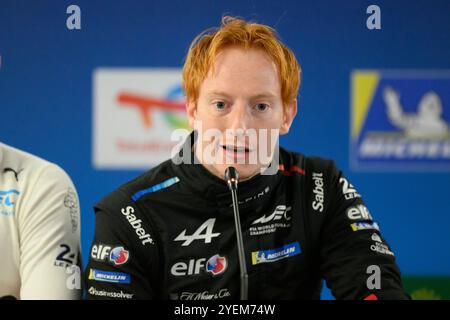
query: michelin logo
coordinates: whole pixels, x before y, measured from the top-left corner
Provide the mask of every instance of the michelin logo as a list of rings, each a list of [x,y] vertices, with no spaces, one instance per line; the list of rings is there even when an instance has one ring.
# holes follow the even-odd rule
[[[450,169],[450,72],[444,73],[406,72],[356,71],[352,73],[352,109],[351,156],[352,166],[356,168],[383,169]]]
[[[270,263],[297,255],[301,253],[299,242],[294,242],[279,248],[275,249],[252,252],[252,265],[263,263]]]
[[[392,125],[398,129],[403,131],[406,137],[413,139],[420,138],[418,139],[436,138],[449,138],[449,127],[445,120],[442,117],[443,108],[441,100],[438,94],[433,91],[426,92],[422,97],[417,107],[417,112],[405,113],[400,101],[400,94],[391,87],[384,87],[383,94],[383,99],[386,105],[388,118]]]
[[[375,230],[379,231],[379,227],[377,223],[375,222],[357,222],[359,223],[354,223],[350,225],[353,231],[368,230]]]
[[[89,278],[91,280],[103,282],[115,283],[124,284],[128,284],[131,282],[130,279],[130,275],[128,274],[118,272],[114,272],[106,271],[95,269],[90,269]]]

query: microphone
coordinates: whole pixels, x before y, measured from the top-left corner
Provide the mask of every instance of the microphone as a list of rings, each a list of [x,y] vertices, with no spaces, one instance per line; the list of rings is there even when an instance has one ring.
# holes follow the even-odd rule
[[[240,300],[248,300],[248,278],[244,248],[243,239],[240,220],[238,203],[237,196],[237,190],[239,178],[239,175],[237,171],[234,167],[230,166],[225,170],[224,177],[230,190],[232,197],[234,216],[237,241],[238,254],[240,269]]]

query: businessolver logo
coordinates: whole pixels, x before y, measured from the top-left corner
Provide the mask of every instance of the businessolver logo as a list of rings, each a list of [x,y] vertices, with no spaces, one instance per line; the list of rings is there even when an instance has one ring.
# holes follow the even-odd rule
[[[423,171],[450,170],[450,71],[396,71],[356,70],[351,73],[351,116],[350,159],[352,168],[356,170],[374,170]]]
[[[185,109],[185,99],[182,93],[181,84],[181,69],[163,69],[141,68],[132,69],[112,68],[101,68],[94,71],[93,77],[93,162],[95,167],[101,169],[146,169],[170,158],[173,147],[179,142],[170,140],[173,130],[180,128],[187,128],[188,124]]]

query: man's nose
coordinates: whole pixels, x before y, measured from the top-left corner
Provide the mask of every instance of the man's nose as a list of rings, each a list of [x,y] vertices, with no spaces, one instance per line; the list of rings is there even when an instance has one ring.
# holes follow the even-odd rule
[[[238,134],[243,134],[243,130],[244,131],[248,129],[249,122],[249,118],[247,110],[247,107],[246,103],[242,102],[238,102],[233,106],[231,114],[229,115],[231,116],[229,128],[233,133]]]

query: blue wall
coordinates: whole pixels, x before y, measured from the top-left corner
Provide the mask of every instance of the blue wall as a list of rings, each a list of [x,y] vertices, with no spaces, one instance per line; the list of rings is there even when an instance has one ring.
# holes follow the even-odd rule
[[[58,163],[70,174],[78,190],[82,212],[82,241],[83,257],[86,262],[94,228],[93,204],[108,192],[139,174],[139,171],[97,171],[92,166],[92,71],[98,67],[181,67],[191,39],[205,28],[218,25],[222,14],[227,13],[253,19],[274,26],[284,40],[295,52],[302,66],[302,84],[299,97],[299,113],[289,136],[282,138],[285,147],[308,154],[333,158],[359,190],[394,250],[403,273],[407,275],[420,274],[429,275],[450,274],[450,174],[445,172],[400,173],[392,172],[352,172],[349,166],[349,136],[350,72],[354,69],[450,69],[450,1],[444,1],[265,1],[12,1],[3,1],[0,5],[0,108],[1,114],[0,137],[1,141]],[[70,31],[66,28],[66,9],[72,3],[81,7],[82,30]],[[382,30],[371,31],[366,28],[366,9],[372,3],[381,7]],[[450,112],[450,105],[444,105],[446,112]]]

